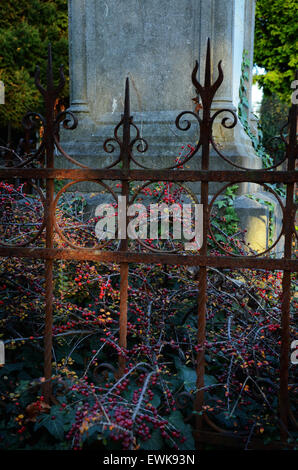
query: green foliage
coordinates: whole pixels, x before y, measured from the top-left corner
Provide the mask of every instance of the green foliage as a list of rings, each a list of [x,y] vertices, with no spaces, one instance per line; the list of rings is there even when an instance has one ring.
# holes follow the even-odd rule
[[[226,189],[224,196],[222,198],[215,201],[214,205],[218,207],[221,216],[220,225],[221,230],[227,235],[234,235],[239,229],[239,219],[237,215],[236,211],[234,207],[234,201],[236,197],[236,193],[239,187],[236,183]],[[215,235],[216,240],[220,242],[225,240],[225,239],[222,233],[220,233]]]
[[[15,330],[25,336],[21,341],[7,343],[7,362],[0,370],[0,402],[3,409],[3,418],[0,422],[0,448],[37,450],[90,449],[120,450],[132,433],[131,445],[135,450],[194,449],[192,431],[196,412],[192,409],[196,390],[197,314],[197,280],[189,278],[188,271],[182,266],[169,267],[167,287],[161,284],[162,267],[138,265],[131,266],[130,290],[133,300],[129,303],[128,318],[128,366],[125,380],[114,376],[111,370],[97,370],[99,363],[117,367],[117,355],[112,345],[117,343],[119,296],[119,268],[95,263],[64,263],[64,275],[70,282],[55,293],[53,393],[58,403],[48,407],[40,395],[42,382],[42,339],[40,327],[44,312],[39,290],[32,290],[39,285],[38,260],[21,262],[14,259],[3,266],[4,275],[0,287],[4,303],[0,307],[1,330],[7,340]],[[278,307],[280,300],[281,273],[250,272],[243,269],[238,272],[211,270],[208,276],[208,293],[205,386],[205,410],[215,423],[234,433],[252,430],[262,438],[276,440],[278,426],[276,388],[278,381],[278,350],[280,316]],[[80,290],[89,291],[90,297],[86,308],[82,309],[79,292],[73,284],[82,282]],[[104,298],[98,299],[98,289],[110,278],[113,283]],[[23,287],[25,292],[12,288],[12,281]],[[19,314],[28,306],[28,314],[26,318]],[[111,317],[108,324],[104,317],[103,309]],[[152,306],[149,322],[148,303]]]
[[[6,103],[0,107],[0,125],[6,125],[10,122],[15,127],[19,127],[24,111],[34,109],[40,111],[42,100],[35,88],[33,79],[36,65],[41,65],[41,78],[45,79],[47,50],[48,45],[51,41],[53,52],[53,66],[56,71],[61,63],[65,64],[65,76],[68,77],[68,65],[67,0],[33,0],[29,2],[22,0],[15,2],[8,0],[3,0],[1,6],[0,31],[0,78],[5,84]],[[68,84],[64,90],[64,98],[68,97]]]
[[[0,79],[5,85],[5,105],[0,105],[0,120],[1,124],[6,124],[10,122],[13,128],[18,128],[21,124],[21,118],[29,109],[33,109],[40,101],[40,96],[34,84],[34,81],[27,70],[22,67],[20,70],[10,69],[0,70]]]
[[[254,50],[255,54],[254,61],[260,67],[265,68],[266,74],[256,77],[263,87],[266,94],[276,93],[284,101],[289,103],[291,94],[291,90],[290,86],[295,77],[295,72],[298,67],[297,26],[297,2],[294,0],[258,0],[256,6],[255,46]]]
[[[139,450],[194,450],[192,432],[195,428],[195,400],[197,385],[196,369],[202,345],[198,341],[198,271],[185,266],[129,264],[129,295],[127,315],[127,344],[125,348],[119,344],[119,305],[120,273],[119,264],[58,260],[54,262],[53,323],[53,364],[52,387],[54,402],[49,405],[44,400],[42,387],[45,382],[43,374],[44,278],[44,261],[5,257],[0,268],[0,337],[5,341],[6,363],[0,369],[0,405],[3,411],[0,423],[0,449],[102,450],[126,449]],[[277,391],[279,377],[281,272],[218,269],[210,267],[208,271],[208,294],[207,298],[203,413],[208,414],[214,423],[248,441],[254,437],[276,440],[279,426]],[[216,205],[217,213],[212,215],[211,225],[223,238],[218,239],[222,247],[232,253],[245,254],[233,206],[238,185],[231,185]],[[3,202],[1,217],[10,228],[4,235],[14,235],[14,220],[19,234],[20,210],[25,226],[27,220],[31,231],[37,224],[30,214],[37,212],[34,196],[24,193],[23,184],[16,188],[0,181],[0,197]],[[84,199],[76,192],[73,197],[59,205],[59,223],[65,214],[73,235],[76,221],[81,229],[80,238],[84,242],[87,230]],[[176,188],[161,183],[150,196],[161,201],[179,197]],[[294,413],[294,367],[289,367],[289,392]],[[220,256],[219,248],[209,236],[207,241],[209,254]],[[126,368],[122,377],[117,373],[119,354],[126,359]],[[19,201],[13,220],[7,219],[12,200]],[[296,333],[291,325],[291,339]],[[28,204],[20,203],[22,195]],[[294,314],[294,304],[291,308],[291,319]],[[41,237],[40,246],[45,243]]]
[[[260,113],[260,120],[259,122],[262,129],[263,135],[263,143],[268,152],[272,147],[274,142],[271,141],[271,139],[280,135],[280,131],[287,121],[288,113],[289,109],[287,104],[282,101],[276,93],[271,96],[263,95]],[[278,146],[274,145],[274,149],[276,149],[274,153],[274,163],[276,163],[282,159],[282,155],[284,151],[284,144],[280,143]]]
[[[174,411],[170,414],[169,419],[169,423],[173,425],[176,429],[181,430],[183,429],[183,432],[186,439],[184,443],[180,446],[180,450],[193,450],[195,447],[194,439],[193,438],[191,426],[189,424],[185,424],[182,413],[179,411]]]
[[[274,137],[279,136],[279,132],[287,120],[288,105],[283,102],[276,94],[271,97],[263,96],[261,112],[261,118],[258,124],[258,134],[256,135],[251,131],[248,118],[249,104],[247,98],[247,91],[248,69],[250,65],[247,51],[244,51],[242,65],[242,71],[240,79],[238,115],[241,122],[246,132],[250,138],[253,146],[257,155],[262,159],[263,167],[268,168],[272,166],[282,159],[285,151],[284,144],[280,141],[271,145],[270,140]],[[269,185],[274,188],[281,196],[285,196],[284,186],[280,187],[275,184]]]
[[[46,428],[51,435],[58,440],[63,440],[64,436],[64,422],[62,416],[60,412],[60,407],[54,405],[51,409],[49,414],[43,414],[40,418],[35,425],[35,432],[42,427]]]
[[[250,130],[248,111],[249,113],[249,105],[247,97],[247,89],[248,71],[250,64],[247,51],[244,51],[243,56],[241,73],[240,82],[239,95],[240,99],[238,109],[238,115],[241,122],[246,132],[250,138],[253,146],[257,154],[262,160],[264,168],[267,168],[273,165],[273,159],[267,152],[263,145],[263,136],[262,132],[260,128],[258,128],[258,134],[256,135]]]

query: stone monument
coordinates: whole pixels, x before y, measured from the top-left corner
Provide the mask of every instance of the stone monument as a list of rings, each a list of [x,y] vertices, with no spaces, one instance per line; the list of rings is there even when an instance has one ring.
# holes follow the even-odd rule
[[[91,167],[106,166],[112,159],[103,149],[103,142],[113,135],[114,126],[119,122],[123,107],[124,78],[129,77],[131,85],[131,110],[135,122],[149,145],[148,152],[137,157],[141,163],[161,168],[173,165],[182,144],[195,143],[198,137],[195,124],[188,132],[179,132],[175,126],[176,115],[185,110],[194,110],[195,91],[191,81],[191,74],[196,60],[200,63],[199,76],[203,82],[207,37],[211,39],[211,56],[214,78],[216,78],[218,61],[222,60],[224,80],[214,99],[214,111],[224,108],[237,112],[239,101],[239,90],[243,52],[247,50],[252,66],[253,50],[255,0],[69,0],[70,88],[70,110],[77,115],[79,123],[76,131],[61,133],[61,145],[73,158]],[[236,164],[248,168],[261,168],[261,161],[255,153],[250,140],[240,123],[231,130],[222,128],[219,121],[215,128],[215,139],[224,150],[224,154]],[[217,156],[211,153],[211,169],[232,169],[232,167]],[[249,118],[254,126],[251,115],[251,94],[252,70],[251,66],[248,83]],[[254,183],[243,183],[240,188],[240,194],[256,191]],[[240,217],[244,217],[247,225],[247,215],[242,215],[245,202],[241,201],[238,208]],[[193,159],[191,168],[199,168],[199,159]],[[200,183],[194,183],[191,188],[198,194]],[[255,206],[256,211],[264,211],[262,207]],[[214,191],[219,187],[216,183],[211,187]],[[88,191],[83,182],[81,186],[83,191]],[[67,168],[67,161],[62,163]],[[250,208],[254,201],[249,201]]]
[[[211,38],[211,55],[215,75],[218,61],[223,60],[224,82],[215,96],[214,109],[228,108],[237,111],[242,58],[244,50],[248,50],[252,59],[253,50],[254,6],[255,0],[127,0],[69,0],[70,74],[70,108],[79,118],[79,127],[70,135],[63,135],[63,142],[69,152],[89,165],[94,166],[94,157],[100,155],[104,158],[102,143],[111,133],[123,109],[123,94],[125,77],[129,75],[131,84],[131,107],[135,122],[141,129],[150,146],[148,156],[157,158],[157,166],[168,166],[168,157],[176,157],[179,144],[196,137],[195,133],[191,136],[178,132],[174,124],[176,116],[183,110],[194,108],[195,91],[191,82],[191,73],[196,59],[200,65],[199,76],[203,78],[207,39]],[[253,168],[259,167],[259,161],[242,126],[238,126],[232,130],[218,133],[217,139],[224,141],[226,154],[240,164]],[[218,163],[214,160],[214,169]]]

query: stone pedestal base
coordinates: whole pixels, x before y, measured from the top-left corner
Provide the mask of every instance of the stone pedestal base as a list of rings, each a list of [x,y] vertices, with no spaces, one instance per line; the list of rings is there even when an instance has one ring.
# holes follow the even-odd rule
[[[282,209],[274,197],[274,196],[267,192],[258,192],[254,193],[254,200],[244,195],[236,198],[234,206],[237,214],[240,220],[239,224],[241,228],[246,230],[245,239],[252,249],[259,253],[264,251],[276,241],[282,229]],[[272,249],[271,254],[273,254],[277,257],[282,257],[284,248],[284,237],[282,236],[276,246]],[[270,204],[270,208],[266,203],[266,202]]]
[[[160,169],[175,165],[179,153],[183,153],[182,146],[195,145],[199,138],[199,130],[197,121],[187,114],[184,119],[189,119],[192,125],[188,131],[180,131],[175,124],[176,118],[182,110],[174,110],[173,111],[139,112],[133,113],[133,121],[139,129],[141,135],[148,143],[149,149],[144,153],[140,153],[134,147],[134,156],[136,161],[149,168]],[[103,145],[105,140],[113,136],[115,127],[120,119],[120,114],[107,113],[97,122],[91,121],[87,113],[77,113],[79,123],[77,129],[72,131],[61,130],[61,144],[67,153],[80,162],[92,168],[104,168],[116,160],[120,150],[115,143],[115,151],[111,154],[104,152]],[[263,166],[261,160],[255,153],[250,140],[239,121],[233,129],[224,128],[221,124],[222,117],[230,117],[229,113],[220,115],[220,119],[216,120],[214,124],[214,140],[219,150],[233,163],[249,169],[259,169]],[[214,149],[210,148],[210,170],[230,170],[237,169],[220,157]],[[199,170],[201,166],[201,155],[199,151],[192,159],[185,164],[185,169],[194,169]],[[242,183],[239,187],[239,194],[253,193],[257,187],[254,183]],[[74,165],[60,156],[57,160],[57,166],[68,168]],[[225,183],[210,183],[210,194],[215,194]],[[195,194],[200,194],[200,183],[189,183],[190,188]],[[80,186],[86,192],[91,191],[89,182],[87,188],[83,182]],[[138,168],[133,162],[132,168]]]

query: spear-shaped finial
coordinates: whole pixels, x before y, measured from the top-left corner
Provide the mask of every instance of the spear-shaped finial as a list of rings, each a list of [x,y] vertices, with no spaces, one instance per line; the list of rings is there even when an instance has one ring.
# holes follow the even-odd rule
[[[129,83],[129,79],[127,76],[125,86],[125,93],[124,110],[124,116],[126,117],[130,117],[130,98]]]
[[[208,38],[207,43],[207,48],[205,66],[205,79],[204,86],[205,88],[210,87],[211,83],[211,66],[210,47],[210,38]]]
[[[130,127],[131,123],[130,110],[130,106],[129,83],[129,79],[127,76],[125,86],[124,113],[122,118],[123,126],[123,138],[122,142],[121,155],[123,163],[123,169],[127,169],[129,165],[129,154],[130,136]]]

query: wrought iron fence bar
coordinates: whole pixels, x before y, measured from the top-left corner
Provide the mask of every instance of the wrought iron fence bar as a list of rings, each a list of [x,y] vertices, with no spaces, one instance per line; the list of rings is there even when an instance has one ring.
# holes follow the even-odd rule
[[[197,337],[198,352],[196,358],[196,375],[197,373],[196,386],[197,391],[195,397],[194,406],[196,425],[196,431],[202,430],[203,424],[204,388],[205,382],[205,353],[206,331],[207,299],[207,265],[202,265],[199,272],[198,287],[198,295],[197,322],[198,326]],[[210,41],[208,38],[205,72],[205,76],[204,87],[197,91],[198,95],[201,94],[203,105],[203,115],[200,128],[200,137],[202,145],[201,170],[209,171],[210,144],[210,139],[212,134],[210,117],[211,105],[213,97],[211,90],[211,73],[210,50]],[[202,247],[199,253],[206,258],[208,249],[207,245],[208,225],[210,216],[208,203],[209,189],[209,181],[201,181],[201,197],[200,201],[203,206],[203,234]]]
[[[85,260],[97,262],[109,262],[117,264],[121,262],[155,264],[166,264],[173,265],[180,264],[186,266],[205,266],[238,269],[244,268],[270,270],[288,270],[294,272],[298,272],[298,260],[282,258],[278,259],[266,258],[257,258],[249,256],[238,257],[220,256],[203,256],[199,254],[195,255],[172,254],[166,253],[146,253],[111,251],[81,250],[52,248],[54,249],[20,247],[14,248],[0,247],[0,256],[5,257],[13,257],[39,259],[68,260]]]
[[[246,170],[232,171],[224,170],[183,170],[179,171],[175,170],[160,170],[156,169],[148,170],[138,170],[130,169],[126,176],[122,170],[114,169],[52,169],[30,168],[12,168],[0,169],[0,178],[6,179],[13,178],[33,178],[48,179],[85,181],[100,180],[121,180],[126,179],[129,181],[164,181],[195,182],[199,181],[204,182],[233,182],[237,183],[246,182],[283,183],[285,184],[298,182],[298,171],[280,171]]]
[[[281,427],[281,438],[286,443],[288,436],[288,424],[290,412],[289,393],[288,387],[289,371],[290,337],[290,313],[291,291],[291,270],[285,269],[283,274],[282,285],[281,325],[281,344],[280,367],[280,379],[279,404]],[[295,216],[294,193],[294,183],[288,183],[286,191],[286,200],[284,220],[284,233],[285,237],[284,246],[284,258],[291,258],[292,254],[292,246],[295,227],[294,222]],[[297,156],[297,112],[298,106],[293,104],[290,111],[289,122],[289,141],[287,145],[287,169],[292,173],[295,169],[295,164]]]
[[[121,147],[121,153],[120,157],[122,164],[123,174],[121,194],[124,199],[125,209],[125,213],[127,213],[127,207],[130,188],[127,178],[130,167],[130,159],[131,155],[130,150],[130,144],[131,140],[130,129],[132,119],[130,115],[130,106],[129,81],[127,77],[125,87],[125,95],[123,121],[123,139]],[[122,351],[127,348],[127,322],[128,300],[128,281],[129,265],[127,261],[120,262],[120,301],[119,334],[119,345]],[[121,229],[125,231],[120,242],[120,251],[128,251],[127,228],[127,219],[123,228]],[[126,365],[126,358],[120,355],[119,358],[119,366],[118,375],[122,376],[124,373]]]
[[[177,118],[176,123],[177,129],[188,130],[191,124],[186,119],[186,127],[182,125],[181,118],[188,114],[196,118],[200,128],[200,136],[194,154],[201,148],[202,154],[195,156],[201,164],[201,170],[185,170],[181,168],[161,169],[156,168],[148,169],[139,164],[134,158],[132,149],[135,145],[139,153],[144,153],[148,148],[147,142],[143,139],[130,114],[129,93],[129,82],[126,80],[124,113],[114,131],[114,137],[105,141],[104,148],[107,153],[113,153],[115,143],[120,149],[119,158],[110,167],[100,169],[88,168],[72,159],[60,146],[58,139],[59,126],[62,122],[65,129],[75,129],[78,120],[69,110],[54,116],[54,104],[64,84],[64,73],[60,69],[60,82],[56,88],[53,83],[52,60],[50,47],[48,55],[47,87],[43,88],[39,80],[39,72],[36,76],[36,86],[44,97],[46,113],[45,118],[35,113],[27,113],[27,120],[37,116],[44,126],[43,143],[37,153],[21,163],[18,167],[0,168],[0,178],[5,180],[15,178],[46,180],[46,197],[44,207],[45,235],[45,247],[35,246],[11,247],[0,245],[0,256],[45,260],[45,293],[44,368],[45,382],[42,390],[48,403],[51,398],[53,299],[53,268],[55,260],[85,260],[97,262],[115,263],[120,265],[120,327],[119,344],[122,349],[126,348],[127,334],[128,278],[130,263],[158,264],[200,266],[198,285],[198,342],[200,346],[197,357],[197,393],[195,401],[195,411],[202,411],[204,400],[204,380],[205,358],[204,346],[206,331],[207,275],[208,267],[235,269],[268,270],[283,270],[282,290],[281,323],[282,331],[281,342],[279,406],[282,438],[286,440],[290,407],[288,389],[290,304],[291,272],[298,272],[298,260],[292,259],[292,244],[294,228],[294,183],[298,181],[298,173],[295,169],[295,160],[297,156],[296,130],[297,126],[297,106],[292,106],[289,120],[290,130],[289,141],[283,139],[286,146],[287,170],[280,171],[261,169],[244,169],[239,166],[232,170],[209,170],[210,144],[216,149],[212,131],[215,117],[223,112],[233,114],[229,125],[225,117],[221,124],[227,128],[233,128],[237,121],[235,113],[227,109],[218,111],[211,117],[211,105],[215,94],[224,79],[220,62],[218,66],[218,76],[215,82],[211,84],[210,43],[208,40],[205,69],[205,81],[203,87],[197,80],[198,62],[193,71],[192,80],[202,104],[202,115],[189,111],[182,112]],[[138,252],[130,251],[130,245],[126,237],[122,237],[119,251],[111,251],[99,249],[71,248],[54,248],[55,194],[54,179],[61,181],[69,179],[73,182],[86,181],[118,181],[122,182],[121,195],[128,199],[132,183],[161,181],[182,182],[201,182],[201,201],[204,210],[203,229],[203,245],[198,253],[186,254],[161,252],[157,253]],[[261,256],[228,256],[208,255],[207,236],[209,232],[209,223],[212,201],[209,206],[209,182],[236,183],[248,182],[261,183],[284,183],[287,187],[286,203],[284,208],[279,196],[276,196],[283,209],[283,234],[285,238],[285,249],[283,258],[272,258]],[[54,163],[54,149],[55,145],[65,158],[82,167],[71,169],[56,169]],[[202,432],[203,423],[202,416],[198,416],[194,434],[198,442],[203,436],[213,435],[215,440],[225,439],[228,435]],[[41,159],[44,149],[46,156],[46,168],[30,168],[25,166]],[[119,375],[123,374],[125,367],[125,359],[119,355]],[[130,131],[132,125],[137,136],[131,139]],[[122,141],[118,134],[118,130],[122,127]],[[132,163],[142,169],[131,169]],[[147,161],[154,162],[153,158],[147,157]],[[216,152],[225,160],[224,154]],[[115,167],[120,162],[121,168]],[[270,186],[262,185],[270,190]],[[111,189],[105,184],[106,189]]]
[[[53,292],[54,288],[53,283],[53,259],[46,259],[45,266],[45,317],[44,340],[44,375],[45,381],[43,384],[43,394],[47,403],[50,403],[51,392],[52,386],[51,382],[52,372],[52,353],[53,331]],[[45,144],[46,166],[49,170],[54,168],[54,110],[56,95],[54,86],[52,64],[52,58],[51,47],[49,44],[48,53],[47,80],[47,87],[45,97]],[[45,223],[46,235],[46,249],[53,249],[54,235],[54,179],[46,179]]]

